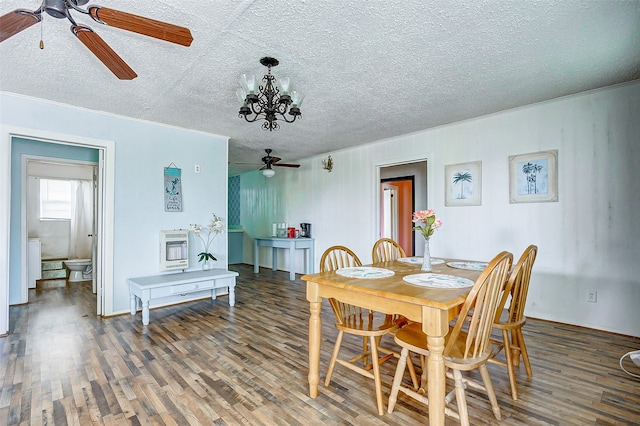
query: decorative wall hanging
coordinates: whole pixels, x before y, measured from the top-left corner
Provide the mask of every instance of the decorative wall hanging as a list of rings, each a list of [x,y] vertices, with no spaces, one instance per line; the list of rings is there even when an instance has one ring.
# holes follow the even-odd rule
[[[548,151],[510,156],[509,159],[510,183],[510,203],[539,202],[558,202],[557,173],[557,160],[558,150]]]
[[[482,184],[481,161],[462,163],[445,166],[445,206],[477,206],[481,205]]]
[[[170,212],[181,212],[182,210],[181,172],[181,169],[177,168],[173,161],[169,166],[164,168],[164,197],[165,211]]]
[[[331,172],[333,167],[333,161],[331,155],[329,155],[326,160],[322,160],[323,168],[323,169],[329,171],[327,172]]]

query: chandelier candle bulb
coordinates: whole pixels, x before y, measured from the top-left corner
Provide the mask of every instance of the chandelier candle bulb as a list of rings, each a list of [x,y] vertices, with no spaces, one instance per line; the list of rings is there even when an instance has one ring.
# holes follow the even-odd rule
[[[278,81],[279,88],[282,95],[289,95],[291,89],[290,78],[288,77],[284,77],[279,80]]]

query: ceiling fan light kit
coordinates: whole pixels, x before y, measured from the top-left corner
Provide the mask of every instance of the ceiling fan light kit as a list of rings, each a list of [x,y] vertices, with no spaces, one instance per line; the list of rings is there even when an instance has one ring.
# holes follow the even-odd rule
[[[265,168],[262,172],[263,176],[269,178],[275,175],[275,171],[272,168],[268,167],[270,168]]]
[[[42,12],[58,19],[67,18],[71,24],[71,31],[117,78],[124,80],[134,79],[138,76],[103,39],[89,27],[76,22],[70,12],[75,11],[88,16],[94,21],[98,23],[185,46],[190,46],[193,38],[189,29],[175,25],[100,6],[90,6],[85,9],[81,8],[90,0],[44,0],[39,8],[34,11],[23,9],[17,9],[4,15],[0,16],[0,42],[5,40],[33,25],[43,19]],[[43,44],[41,39],[41,49]]]
[[[262,126],[263,130],[273,131],[279,129],[278,121],[282,120],[292,124],[297,118],[301,118],[300,107],[304,97],[301,92],[295,90],[289,77],[284,77],[277,81],[271,73],[271,68],[280,64],[277,59],[269,57],[262,57],[260,63],[268,68],[267,74],[263,76],[264,85],[260,86],[256,77],[252,75],[242,74],[240,80],[241,87],[237,90],[236,94],[241,104],[238,117],[243,118],[248,122],[254,122],[260,119],[264,119]]]

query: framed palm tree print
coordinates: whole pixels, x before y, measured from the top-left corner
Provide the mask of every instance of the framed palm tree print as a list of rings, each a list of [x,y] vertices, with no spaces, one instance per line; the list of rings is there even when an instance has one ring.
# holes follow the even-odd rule
[[[543,202],[558,202],[557,169],[557,161],[558,151],[555,150],[541,152],[509,156],[510,184],[510,203]]]
[[[445,206],[477,206],[481,205],[482,180],[481,165],[481,161],[472,162],[448,165],[445,165]]]

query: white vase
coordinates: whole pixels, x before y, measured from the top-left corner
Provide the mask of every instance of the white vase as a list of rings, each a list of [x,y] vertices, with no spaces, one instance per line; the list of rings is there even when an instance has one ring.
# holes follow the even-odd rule
[[[432,270],[431,258],[430,253],[429,242],[429,238],[425,238],[423,261],[421,268],[422,271],[427,272],[431,272]]]
[[[207,270],[212,269],[213,266],[211,261],[208,259],[207,259],[202,262],[202,270]]]

